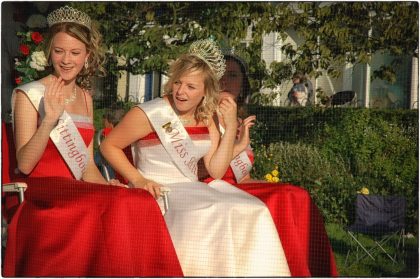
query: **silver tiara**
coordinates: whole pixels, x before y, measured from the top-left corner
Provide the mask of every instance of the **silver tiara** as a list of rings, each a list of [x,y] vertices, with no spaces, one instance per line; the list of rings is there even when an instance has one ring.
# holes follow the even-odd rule
[[[85,13],[73,8],[68,6],[64,6],[52,12],[47,16],[47,20],[49,27],[59,23],[63,23],[70,22],[80,24],[87,27],[89,29],[91,29],[91,20],[89,16]]]
[[[218,80],[222,77],[225,71],[226,66],[224,58],[222,52],[218,46],[213,40],[209,39],[202,39],[204,40],[199,40],[192,43],[189,49],[189,53],[198,57],[204,61],[210,68],[216,76]]]

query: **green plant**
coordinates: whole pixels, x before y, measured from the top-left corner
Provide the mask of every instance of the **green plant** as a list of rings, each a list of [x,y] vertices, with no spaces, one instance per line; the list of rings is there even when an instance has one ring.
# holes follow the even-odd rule
[[[416,220],[418,209],[417,203],[418,183],[418,138],[409,135],[401,123],[386,120],[373,111],[367,110],[349,111],[336,125],[326,125],[323,131],[323,136],[318,143],[322,151],[332,156],[339,155],[348,159],[351,172],[357,184],[368,188],[374,193],[384,195],[402,195],[406,197],[409,204],[407,219]]]
[[[286,143],[273,143],[266,147],[262,146],[254,148],[255,156],[255,168],[252,175],[257,178],[263,179],[266,173],[270,173],[274,166],[278,166],[278,171],[281,178],[282,182],[288,182],[306,188],[322,211],[325,218],[330,221],[341,222],[347,222],[348,211],[351,206],[351,197],[355,195],[356,191],[356,186],[346,162],[339,156],[329,157],[319,151],[316,147],[301,143],[293,144],[285,142]]]
[[[354,199],[357,191],[366,186],[372,194],[395,195],[402,195],[406,197],[408,204],[406,224],[409,230],[417,231],[418,213],[418,110],[385,110],[350,108],[284,108],[254,106],[248,106],[248,113],[257,115],[257,123],[251,131],[252,143],[256,157],[254,176],[260,179],[277,164],[282,181],[288,181],[307,188],[327,219],[346,224],[352,215]],[[305,164],[310,166],[307,171],[301,170]]]

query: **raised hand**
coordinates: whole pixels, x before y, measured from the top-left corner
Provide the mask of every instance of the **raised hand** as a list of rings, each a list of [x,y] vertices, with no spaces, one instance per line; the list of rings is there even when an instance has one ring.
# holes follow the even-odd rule
[[[226,129],[233,128],[236,130],[238,124],[237,121],[237,107],[236,103],[233,99],[233,98],[227,96],[223,96],[219,104],[219,113],[222,119]]]
[[[237,140],[236,144],[240,150],[245,150],[245,149],[250,143],[250,128],[255,125],[256,117],[255,115],[251,115],[243,120],[240,120],[240,124],[238,128],[239,132],[238,140]]]
[[[44,96],[44,106],[45,114],[44,121],[51,122],[55,123],[64,111],[64,97],[63,90],[64,82],[61,77],[57,78],[55,77],[51,77],[50,82],[46,87],[46,90]]]

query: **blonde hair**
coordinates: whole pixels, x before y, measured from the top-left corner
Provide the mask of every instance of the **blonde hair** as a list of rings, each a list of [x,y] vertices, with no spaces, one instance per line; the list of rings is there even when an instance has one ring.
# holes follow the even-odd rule
[[[101,46],[102,37],[96,27],[92,25],[90,29],[80,24],[69,22],[62,23],[56,24],[50,27],[47,45],[46,54],[48,61],[50,61],[52,44],[54,38],[57,33],[63,32],[84,43],[89,55],[87,62],[88,66],[86,69],[84,66],[77,76],[76,82],[81,88],[89,90],[92,88],[92,78],[94,75],[103,76],[105,75],[105,70],[103,66],[105,59],[105,54]]]
[[[201,71],[204,76],[204,84],[205,96],[198,106],[195,112],[195,117],[197,121],[202,121],[207,124],[210,117],[211,118],[215,112],[218,105],[219,97],[219,82],[216,76],[207,63],[195,55],[188,54],[184,54],[171,64],[168,75],[169,79],[164,88],[164,95],[172,95],[172,87],[173,83],[180,79],[183,75],[195,71]]]

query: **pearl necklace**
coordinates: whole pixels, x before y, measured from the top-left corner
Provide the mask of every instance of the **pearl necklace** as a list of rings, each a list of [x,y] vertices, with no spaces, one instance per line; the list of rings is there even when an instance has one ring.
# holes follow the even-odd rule
[[[71,96],[69,98],[65,98],[64,100],[64,104],[66,105],[71,103],[75,101],[77,96],[77,88],[78,87],[74,86],[73,92]]]

